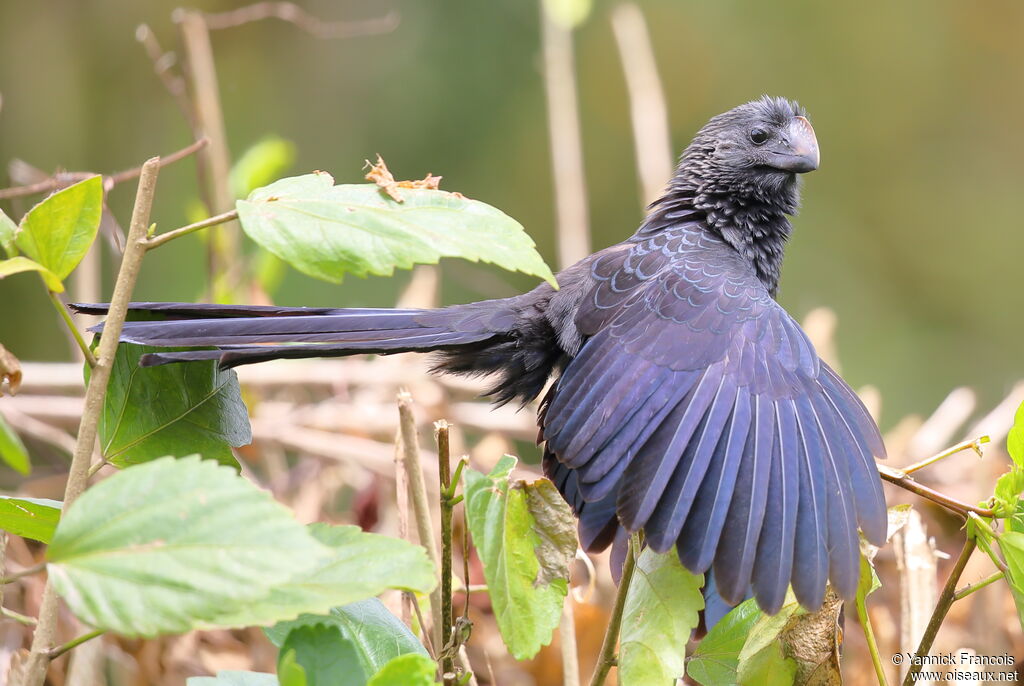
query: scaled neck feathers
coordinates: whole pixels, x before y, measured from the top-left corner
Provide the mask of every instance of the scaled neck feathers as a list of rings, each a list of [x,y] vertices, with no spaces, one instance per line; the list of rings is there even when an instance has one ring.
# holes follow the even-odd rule
[[[749,170],[726,172],[709,163],[714,151],[696,141],[684,152],[676,173],[664,195],[650,206],[650,214],[637,234],[646,236],[681,222],[698,222],[708,231],[719,237],[748,260],[759,278],[773,297],[777,292],[786,242],[791,234],[792,227],[787,216],[795,214],[799,205],[798,181],[793,174],[756,174]]]

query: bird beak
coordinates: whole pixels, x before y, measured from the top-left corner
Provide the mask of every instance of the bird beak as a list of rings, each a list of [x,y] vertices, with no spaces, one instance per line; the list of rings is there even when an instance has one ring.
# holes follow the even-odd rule
[[[779,169],[795,173],[804,173],[812,171],[818,168],[820,160],[819,148],[814,131],[809,121],[804,116],[796,116],[790,122],[787,133],[788,143],[783,150],[774,153],[773,166]]]

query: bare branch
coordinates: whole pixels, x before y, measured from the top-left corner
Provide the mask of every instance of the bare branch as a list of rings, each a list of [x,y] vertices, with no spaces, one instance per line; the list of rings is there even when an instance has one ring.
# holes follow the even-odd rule
[[[292,2],[260,2],[229,11],[220,13],[205,13],[204,18],[209,29],[214,30],[233,28],[249,23],[273,18],[290,23],[313,36],[322,39],[333,39],[382,34],[392,31],[399,25],[400,14],[393,9],[384,15],[370,19],[355,21],[326,21],[309,14],[300,6]]]

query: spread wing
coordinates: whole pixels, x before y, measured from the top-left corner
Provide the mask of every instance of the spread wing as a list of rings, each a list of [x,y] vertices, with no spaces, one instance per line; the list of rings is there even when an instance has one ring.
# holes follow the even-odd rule
[[[858,523],[870,541],[882,544],[886,531],[885,505],[873,456],[885,456],[877,428],[855,393],[820,359],[798,324],[777,304],[739,255],[711,235],[686,226],[666,230],[641,242],[623,245],[594,260],[591,271],[596,283],[580,310],[576,323],[587,339],[549,396],[542,421],[548,471],[580,515],[583,543],[601,549],[614,539],[619,523],[630,531],[644,530],[648,545],[662,553],[675,545],[683,565],[698,574],[713,568],[721,595],[734,602],[746,596],[751,588],[763,609],[777,612],[790,582],[802,605],[819,607],[827,578],[847,599],[854,596],[859,575]]]

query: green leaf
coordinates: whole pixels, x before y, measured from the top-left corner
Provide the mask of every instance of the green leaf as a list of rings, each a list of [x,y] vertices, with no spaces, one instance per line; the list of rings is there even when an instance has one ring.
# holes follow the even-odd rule
[[[62,503],[54,500],[7,496],[0,496],[0,529],[17,535],[46,543],[51,541],[55,529],[60,519]]]
[[[277,646],[282,646],[290,631],[300,626],[317,625],[332,625],[337,627],[344,638],[352,643],[365,673],[374,674],[396,657],[409,654],[427,656],[427,651],[410,630],[377,599],[373,598],[333,609],[326,615],[303,614],[295,620],[279,623],[265,631],[269,639]]]
[[[7,257],[13,258],[17,256],[19,252],[15,243],[15,238],[18,228],[16,223],[11,219],[0,208],[0,248],[6,253]]]
[[[1017,509],[1021,494],[1024,490],[1024,467],[1014,464],[1009,471],[998,478],[994,492],[995,502],[993,507],[998,517],[1011,517]]]
[[[187,679],[186,686],[279,686],[278,678],[273,674],[242,671],[219,671],[216,677],[192,677]]]
[[[344,638],[336,626],[317,624],[298,626],[289,632],[281,648],[278,671],[282,686],[365,686],[367,678],[357,657],[353,644]]]
[[[30,460],[26,449],[19,436],[7,423],[2,415],[0,415],[0,459],[9,466],[22,475],[27,475],[31,470]]]
[[[272,589],[315,566],[328,553],[282,505],[229,468],[193,456],[181,459],[164,458],[124,470],[88,489],[62,517],[48,551],[49,577],[80,621],[130,637],[182,632],[208,624],[218,616],[268,597]]]
[[[674,549],[662,555],[646,548],[638,556],[634,574],[627,593],[623,612],[618,663],[619,680],[622,686],[646,686],[652,684],[673,684],[684,672],[687,643],[693,630],[699,623],[698,612],[705,606],[701,590],[704,580],[703,575],[692,574],[682,566]]]
[[[1018,467],[1024,467],[1024,403],[1022,403],[1016,411],[1013,425],[1010,430],[1007,437],[1007,447],[1009,455]]]
[[[238,466],[230,449],[252,442],[248,416],[234,371],[220,369],[216,361],[143,367],[139,367],[139,357],[150,352],[178,349],[122,344],[118,348],[99,426],[100,445],[104,457],[115,466],[124,467],[169,455],[180,456],[196,453],[230,466]]]
[[[797,663],[792,659],[784,656],[781,643],[774,642],[767,645],[754,655],[741,662],[737,674],[739,686],[793,686],[797,670]]]
[[[310,534],[329,549],[331,554],[319,560],[316,566],[274,588],[269,597],[260,602],[218,617],[217,623],[235,626],[262,625],[297,616],[301,613],[324,613],[337,606],[376,596],[390,588],[425,593],[430,592],[438,584],[433,565],[423,547],[395,538],[364,532],[357,526],[334,526],[318,523],[309,527]]]
[[[16,256],[6,260],[0,261],[0,279],[19,273],[31,271],[36,271],[41,275],[45,285],[51,291],[55,293],[59,293],[64,291],[64,287],[59,278],[45,267],[34,261],[24,256]]]
[[[1024,534],[1016,531],[1008,531],[1003,533],[998,537],[997,541],[1006,563],[1007,570],[1005,576],[1010,587],[1017,609],[1022,630],[1024,630]]]
[[[436,682],[434,678],[437,670],[437,664],[427,656],[416,654],[410,654],[394,658],[371,678],[366,686],[433,686]]]
[[[49,270],[61,281],[71,273],[88,251],[96,236],[101,217],[103,200],[103,187],[101,176],[93,176],[51,195],[32,208],[24,217],[15,238],[16,245],[23,253]]]
[[[291,141],[275,136],[267,136],[248,148],[232,167],[229,177],[231,189],[236,198],[243,198],[257,188],[268,184],[278,178],[295,162],[295,146]]]
[[[576,548],[572,515],[564,501],[550,501],[548,495],[550,490],[544,479],[529,485],[522,482],[510,483],[509,475],[516,463],[516,459],[505,455],[487,476],[468,469],[466,480],[466,515],[473,538],[484,567],[484,573],[499,629],[509,651],[518,659],[529,659],[550,642],[553,631],[559,624],[563,602],[568,590],[568,562]]]
[[[374,184],[335,185],[330,174],[319,173],[283,179],[258,190],[236,204],[243,229],[254,241],[307,275],[338,284],[348,272],[362,277],[368,274],[391,275],[396,267],[407,269],[418,263],[437,263],[441,257],[457,257],[494,263],[502,268],[538,276],[556,286],[554,277],[520,224],[497,209],[454,193],[437,190],[399,189],[404,202],[393,201]]]
[[[716,624],[700,642],[691,656],[687,658],[687,676],[705,686],[732,686],[737,683],[737,672],[739,661],[739,654],[753,625],[763,616],[754,599],[749,599],[731,610]]]

